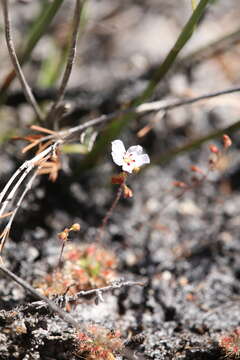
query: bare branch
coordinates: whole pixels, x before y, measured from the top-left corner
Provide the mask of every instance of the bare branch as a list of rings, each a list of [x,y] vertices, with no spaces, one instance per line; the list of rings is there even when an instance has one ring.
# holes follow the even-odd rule
[[[110,292],[116,289],[124,288],[125,287],[138,286],[142,286],[146,285],[142,282],[136,281],[124,281],[120,280],[114,282],[110,285],[100,288],[93,289],[79,292],[75,295],[66,297],[66,300],[69,301],[76,301],[82,297],[94,296],[99,297],[102,299],[102,294],[105,293]],[[99,295],[100,293],[100,297]]]
[[[74,11],[73,24],[72,36],[70,44],[69,52],[66,66],[65,71],[63,75],[62,81],[59,89],[57,97],[47,117],[48,119],[52,118],[60,103],[63,99],[66,89],[72,70],[73,65],[74,63],[76,52],[76,47],[79,29],[80,20],[81,14],[81,10],[83,5],[83,1],[79,0],[76,0],[76,3]]]
[[[77,302],[80,298],[85,297],[90,298],[95,298],[95,303],[97,304],[104,301],[103,296],[104,293],[108,293],[118,289],[130,287],[135,286],[141,286],[141,287],[145,286],[145,283],[138,281],[125,281],[121,279],[120,279],[113,282],[109,285],[104,287],[87,290],[83,290],[74,295],[69,296],[65,294],[63,295],[58,295],[54,300],[60,306],[65,306],[65,304],[69,302],[72,303]],[[39,306],[40,304],[38,301],[37,305]]]
[[[17,57],[12,38],[11,25],[9,15],[9,5],[8,0],[2,0],[2,5],[4,18],[5,28],[5,33],[6,41],[10,57],[12,61],[13,66],[17,76],[21,84],[24,93],[29,103],[32,107],[36,115],[41,121],[43,120],[43,116],[41,111],[28,84],[24,75]]]
[[[142,104],[136,107],[131,107],[124,110],[118,110],[112,113],[108,114],[104,114],[94,119],[88,121],[83,124],[78,125],[67,130],[58,133],[65,138],[65,141],[70,139],[73,134],[77,134],[85,130],[89,127],[96,126],[101,124],[106,123],[120,116],[133,113],[134,114],[145,114],[153,112],[163,111],[167,111],[178,107],[188,105],[204,100],[233,93],[240,92],[240,87],[237,87],[224,90],[203,95],[197,97],[179,100],[171,100],[173,99],[156,101]]]
[[[187,99],[185,99],[169,102],[169,104],[164,105],[157,110],[169,110],[182,106],[188,105],[204,100],[233,93],[240,92],[240,87],[234,87],[236,88],[232,88],[219,91],[210,93],[195,97]],[[145,104],[143,104],[139,106],[140,108]]]
[[[4,274],[6,276],[17,283],[30,293],[36,298],[43,301],[48,305],[49,309],[55,313],[64,321],[70,325],[77,329],[79,329],[79,324],[75,321],[73,317],[68,314],[60,308],[52,301],[48,299],[48,298],[41,294],[37,291],[28,283],[13,273],[8,269],[2,265],[0,263],[0,269]]]

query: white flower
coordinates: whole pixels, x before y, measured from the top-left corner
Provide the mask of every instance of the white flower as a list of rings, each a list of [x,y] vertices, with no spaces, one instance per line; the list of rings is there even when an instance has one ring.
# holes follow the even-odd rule
[[[112,153],[111,153],[113,160],[118,166],[122,166],[122,170],[131,173],[136,168],[138,168],[143,165],[146,164],[150,163],[150,160],[148,155],[143,153],[143,148],[139,145],[129,147],[127,151],[126,150],[124,145],[122,141],[120,140],[116,140],[112,142]]]

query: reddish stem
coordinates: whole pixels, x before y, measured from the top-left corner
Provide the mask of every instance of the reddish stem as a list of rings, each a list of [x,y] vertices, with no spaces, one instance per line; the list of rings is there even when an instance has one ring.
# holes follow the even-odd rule
[[[109,220],[121,197],[123,192],[123,185],[125,184],[125,180],[124,183],[119,186],[116,196],[111,206],[104,217],[102,221],[102,223],[98,230],[98,235],[97,233],[96,241],[101,241],[102,237],[104,233],[105,228],[108,223]]]

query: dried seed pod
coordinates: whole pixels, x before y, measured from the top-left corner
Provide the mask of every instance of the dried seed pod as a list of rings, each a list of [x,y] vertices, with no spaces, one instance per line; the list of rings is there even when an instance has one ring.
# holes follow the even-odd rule
[[[123,190],[123,194],[124,198],[129,198],[133,197],[133,191],[126,185],[124,185],[122,186]]]
[[[79,223],[75,223],[71,226],[70,230],[73,231],[80,231],[81,226],[80,225]]]
[[[232,141],[230,137],[226,134],[224,134],[222,138],[223,140],[223,145],[225,149],[229,148],[232,144]]]

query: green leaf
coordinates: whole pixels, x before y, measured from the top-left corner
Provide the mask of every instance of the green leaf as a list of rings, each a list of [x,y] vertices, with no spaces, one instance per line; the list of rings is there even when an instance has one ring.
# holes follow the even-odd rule
[[[86,146],[86,145],[75,143],[77,144],[66,144],[62,146],[62,149],[64,153],[73,154],[88,154],[89,152],[87,147]]]
[[[58,48],[54,43],[53,48],[53,49],[48,56],[43,62],[39,73],[38,79],[38,83],[40,87],[45,87],[45,88],[53,86],[57,81],[60,75],[65,63],[66,59],[66,51],[63,51],[65,50]]]

